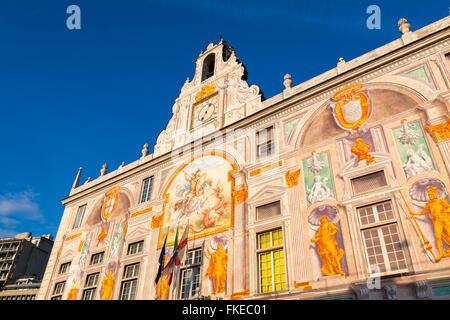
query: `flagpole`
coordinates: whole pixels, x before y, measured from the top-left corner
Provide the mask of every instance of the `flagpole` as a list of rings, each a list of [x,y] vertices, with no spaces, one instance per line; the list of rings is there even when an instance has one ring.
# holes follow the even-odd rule
[[[401,191],[399,191],[400,194],[404,202],[418,229],[420,233],[424,243],[426,250],[428,250],[432,255],[436,262],[437,262],[436,256],[432,250],[432,246],[428,240],[425,236],[420,227],[411,209],[405,199]]]
[[[193,269],[190,270],[192,270],[191,273],[190,280],[191,284],[191,288],[192,288],[193,282]],[[195,232],[194,234],[193,245],[191,249],[193,249],[195,245]],[[192,257],[194,259],[195,257],[196,256]],[[189,246],[188,244],[188,248],[189,249]],[[187,243],[189,244],[189,242]],[[190,251],[188,250],[188,252]]]
[[[173,295],[176,288],[176,284],[178,280],[178,275],[177,270],[179,269],[175,268],[174,283],[174,285],[171,291],[172,291],[172,297],[173,299]],[[179,221],[177,221],[176,231],[176,235],[173,250],[173,254],[175,253],[177,245],[178,245],[177,240],[178,242],[178,233]],[[175,298],[176,301],[177,297],[177,295]]]
[[[176,296],[178,300],[180,288],[181,287],[181,283],[176,287],[177,291]],[[188,248],[189,240],[189,235],[188,237],[189,232],[188,231],[187,238],[187,246]],[[177,277],[179,274],[180,266],[177,266]],[[187,222],[186,228],[189,228],[189,218]],[[187,254],[185,254],[184,260],[183,264],[185,262]],[[177,281],[178,283],[178,278]],[[181,263],[180,264],[181,266]]]
[[[204,234],[204,239],[202,245],[201,257],[200,266],[200,272],[199,276],[200,280],[199,282],[200,282],[198,293],[198,298],[200,298],[200,292],[202,291],[203,283],[203,278],[202,276],[204,255],[205,241],[206,236]]]

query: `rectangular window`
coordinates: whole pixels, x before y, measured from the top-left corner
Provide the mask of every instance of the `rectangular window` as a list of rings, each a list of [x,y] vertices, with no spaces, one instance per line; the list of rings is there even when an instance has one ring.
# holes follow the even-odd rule
[[[386,178],[383,170],[373,173],[352,179],[351,180],[352,185],[354,194],[360,194],[365,193],[372,190],[387,186]]]
[[[261,293],[265,293],[270,292],[284,290],[286,289],[286,282],[284,256],[283,241],[282,228],[258,234],[257,240],[258,242],[257,257],[258,255],[259,288]]]
[[[99,273],[93,273],[95,274],[91,274],[87,275],[83,292],[82,296],[82,300],[93,300],[95,296],[96,288],[98,281]]]
[[[53,295],[58,295],[63,293],[65,285],[65,281],[61,282],[56,283],[54,288]]]
[[[273,128],[272,126],[257,132],[256,136],[257,152],[257,157],[258,159],[267,157],[272,155],[274,151],[274,145]]]
[[[69,262],[61,264],[59,271],[59,274],[67,273],[69,270],[71,263],[72,262]]]
[[[80,227],[82,223],[84,215],[86,209],[86,205],[84,205],[79,207],[73,224],[73,229]]]
[[[129,244],[127,254],[130,255],[135,254],[141,252],[142,252],[143,246],[143,241],[138,241],[140,242],[137,242]]]
[[[149,200],[151,195],[153,181],[153,177],[150,177],[143,180],[143,186],[141,199],[141,203],[145,202]]]
[[[95,254],[94,254],[91,256],[90,265],[93,265],[101,263],[103,261],[104,253],[105,252],[100,252]]]
[[[362,237],[368,265],[370,268],[368,272],[372,274],[374,273],[387,274],[407,271],[407,263],[397,223],[391,201],[386,201],[372,205],[363,207],[357,209],[360,225],[360,229]]]
[[[200,274],[200,270],[202,263],[203,252],[203,248],[197,248],[199,249],[190,250],[187,254],[186,259],[183,265],[184,268],[181,271],[181,280],[180,284],[181,286],[181,290],[180,295],[181,299],[187,299],[195,296],[199,294],[200,282],[201,281]]]
[[[272,203],[257,207],[256,212],[258,221],[261,220],[269,218],[274,216],[281,215],[280,202],[281,201],[277,201]]]
[[[123,300],[134,300],[136,295],[137,283],[139,272],[140,266],[139,262],[135,264],[125,266],[123,277],[123,280],[121,286],[120,299]]]
[[[59,296],[55,296],[50,299],[52,300],[62,300],[62,296],[61,295]]]

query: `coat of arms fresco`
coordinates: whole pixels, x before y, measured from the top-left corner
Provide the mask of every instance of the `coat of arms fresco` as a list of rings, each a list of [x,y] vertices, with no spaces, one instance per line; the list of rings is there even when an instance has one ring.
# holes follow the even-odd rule
[[[333,103],[329,104],[337,125],[344,130],[352,132],[357,132],[370,116],[371,112],[371,105],[368,93],[363,87],[363,83],[353,83],[346,86],[333,95],[332,99]]]
[[[164,206],[164,221],[160,232],[159,247],[162,246],[166,234],[168,234],[167,241],[168,245],[173,244],[177,228],[184,229],[187,225],[189,228],[189,237],[193,236],[198,238],[211,234],[220,232],[232,226],[233,222],[233,206],[231,193],[234,182],[230,175],[235,169],[224,157],[215,155],[209,155],[195,159],[180,169],[169,184],[165,192],[166,202]]]

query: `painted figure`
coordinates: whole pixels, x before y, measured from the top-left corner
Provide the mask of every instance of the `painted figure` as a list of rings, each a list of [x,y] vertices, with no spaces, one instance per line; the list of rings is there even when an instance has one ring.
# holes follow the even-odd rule
[[[67,300],[76,300],[76,296],[79,288],[78,289],[78,284],[75,282],[74,282],[72,287],[69,291]]]
[[[340,264],[340,260],[344,254],[344,249],[339,248],[336,240],[335,235],[338,231],[336,224],[331,222],[327,222],[327,216],[323,216],[319,219],[321,224],[316,233],[316,237],[311,239],[311,242],[317,244],[317,251],[322,262],[322,266],[321,271],[324,275],[328,275],[345,274]]]
[[[98,247],[101,242],[102,244],[107,234],[106,224],[102,224],[101,231],[99,234],[97,239],[98,241],[96,246]]]
[[[430,211],[430,215],[429,216],[432,221],[434,225],[434,230],[436,242],[438,248],[439,254],[436,259],[436,262],[445,257],[450,257],[450,248],[447,248],[444,253],[442,238],[450,246],[450,204],[447,200],[438,198],[438,188],[431,186],[427,187],[430,201],[427,203],[422,211],[418,213],[411,212],[411,214],[416,215],[423,215]]]
[[[207,247],[207,251],[211,258],[206,274],[213,280],[214,290],[211,294],[221,293],[225,293],[225,285],[227,273],[228,254],[226,252],[222,247],[222,243],[219,241],[217,249],[214,253],[211,253]]]
[[[200,180],[205,177],[206,177],[206,173],[200,174],[202,169],[198,168],[197,170],[190,175],[186,174],[187,173],[183,171],[186,180],[189,184],[190,188],[190,192],[192,196],[197,197],[199,196],[199,190]]]
[[[215,226],[218,218],[219,218],[225,214],[225,210],[229,204],[229,202],[225,201],[225,197],[222,192],[222,188],[219,180],[214,190],[214,195],[216,199],[216,203],[210,208],[203,209],[201,212],[202,216],[203,216],[200,229],[196,229],[191,223],[190,228],[195,232],[199,232],[207,228]]]
[[[328,179],[328,178],[324,177],[322,181],[322,176],[315,176],[314,179],[314,184],[311,189],[307,188],[308,197],[308,201],[312,204],[316,202],[322,201],[331,197],[331,190],[327,187],[326,183]]]
[[[114,282],[115,282],[115,278],[112,274],[112,269],[110,268],[107,275],[105,277],[102,282],[102,287],[101,291],[102,295],[102,300],[110,300],[113,292]]]
[[[364,144],[364,140],[360,138],[359,138],[355,140],[355,145],[351,148],[351,152],[357,156],[358,163],[363,160],[366,160],[366,164],[370,164],[374,161],[374,157],[368,154],[369,150],[370,150],[371,146],[370,144]]]
[[[423,172],[432,171],[433,167],[432,161],[430,157],[426,153],[423,149],[423,144],[420,144],[416,153],[411,147],[406,153],[408,158],[407,162],[403,165],[407,178],[415,176]]]

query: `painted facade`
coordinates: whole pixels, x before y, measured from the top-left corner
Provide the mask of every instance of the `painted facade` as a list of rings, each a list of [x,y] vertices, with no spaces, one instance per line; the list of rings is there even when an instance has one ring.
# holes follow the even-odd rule
[[[80,184],[81,169],[68,197],[62,201],[65,207],[38,299],[202,299],[437,299],[450,297],[450,214],[449,209],[450,173],[450,42],[448,17],[412,33],[404,18],[399,21],[401,38],[351,61],[340,60],[337,67],[294,87],[290,74],[284,77],[284,91],[266,100],[258,86],[248,84],[245,68],[225,41],[210,45],[198,56],[193,80],[187,79],[173,105],[170,120],[158,138],[150,155],[145,144],[141,159],[108,173],[106,164],[97,179]],[[168,278],[165,274],[155,283],[160,263],[161,250],[165,248],[165,264],[171,258],[184,230],[188,230],[187,250],[179,269]]]

